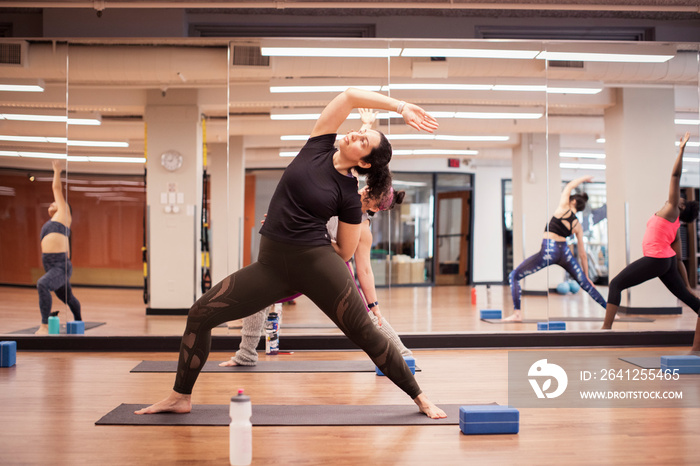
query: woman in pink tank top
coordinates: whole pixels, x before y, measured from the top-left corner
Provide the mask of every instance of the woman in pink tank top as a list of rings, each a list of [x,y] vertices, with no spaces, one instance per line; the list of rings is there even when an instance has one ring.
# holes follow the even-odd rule
[[[673,294],[697,313],[700,311],[700,300],[695,295],[690,285],[681,255],[681,244],[678,232],[681,220],[686,223],[696,221],[698,214],[698,202],[682,199],[680,193],[680,180],[682,172],[683,156],[684,150],[689,138],[689,133],[685,133],[680,142],[680,148],[674,164],[670,183],[668,199],[662,208],[649,219],[643,239],[643,257],[627,266],[610,282],[606,313],[603,329],[610,329],[619,307],[622,291],[654,278],[658,277]],[[700,352],[700,319],[699,317],[691,351]]]

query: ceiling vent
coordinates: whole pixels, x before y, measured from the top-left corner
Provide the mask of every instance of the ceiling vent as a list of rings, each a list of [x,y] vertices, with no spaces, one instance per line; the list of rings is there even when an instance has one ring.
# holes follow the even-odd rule
[[[584,61],[576,61],[554,60],[549,60],[547,66],[551,68],[563,68],[584,69]]]
[[[17,66],[26,67],[27,65],[26,61],[27,55],[27,42],[21,41],[0,41],[0,66],[6,67],[7,66]]]
[[[261,56],[261,51],[259,46],[234,45],[232,57],[232,66],[247,66],[268,67],[270,63],[269,56]]]

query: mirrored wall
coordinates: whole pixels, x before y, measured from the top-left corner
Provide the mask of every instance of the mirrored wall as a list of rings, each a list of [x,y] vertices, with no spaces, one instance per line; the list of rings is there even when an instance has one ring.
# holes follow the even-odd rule
[[[2,285],[26,290],[25,301],[37,300],[35,284],[44,273],[39,236],[52,199],[52,158],[61,161],[61,189],[72,210],[70,253],[73,291],[79,300],[105,303],[94,320],[104,324],[95,335],[176,335],[182,332],[186,308],[210,286],[257,258],[260,225],[281,173],[304,143],[323,107],[348,86],[374,90],[421,106],[438,118],[441,127],[433,134],[414,131],[394,112],[379,111],[373,127],[386,134],[395,151],[391,164],[394,190],[406,193],[401,204],[373,216],[370,261],[383,313],[398,332],[537,332],[537,321],[566,320],[569,331],[598,331],[605,310],[543,248],[543,240],[552,239],[551,216],[567,213],[561,197],[579,179],[572,193],[587,193],[588,205],[574,216],[581,227],[565,238],[566,249],[586,273],[588,282],[606,299],[609,280],[640,254],[646,220],[666,201],[670,173],[681,135],[690,132],[681,184],[686,198],[698,198],[700,186],[698,44],[511,41],[247,38],[234,40],[106,41],[25,44],[32,59],[29,66],[13,72],[15,81],[43,81],[43,93],[4,92],[0,169]],[[300,297],[284,316],[291,332],[309,334],[338,332],[308,299]],[[680,314],[661,316],[625,315],[615,329],[644,331],[694,328],[694,315],[684,306]],[[646,285],[623,297],[623,307],[681,307],[660,283]],[[698,230],[694,224],[681,227],[684,260],[691,284],[698,284]],[[507,318],[519,307],[522,323],[479,318],[481,309],[498,309]],[[39,313],[30,317],[14,316],[4,332],[36,324]],[[12,114],[61,116],[58,122],[18,121]],[[338,134],[361,127],[360,115],[353,112]],[[214,330],[220,334],[238,334],[240,321]],[[513,270],[523,275],[513,294],[507,280]],[[70,309],[53,295],[53,304],[70,320]],[[138,321],[120,314],[120,308],[138,309]],[[533,254],[541,259],[520,267]]]

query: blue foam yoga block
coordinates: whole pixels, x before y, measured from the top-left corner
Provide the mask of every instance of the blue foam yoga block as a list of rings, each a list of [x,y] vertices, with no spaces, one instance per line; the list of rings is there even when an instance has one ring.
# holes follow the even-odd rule
[[[552,321],[548,322],[537,322],[537,330],[566,330],[566,323],[562,321]]]
[[[688,355],[676,355],[672,356],[661,356],[660,360],[661,370],[676,370],[677,373],[682,374],[700,374],[700,356]]]
[[[502,312],[501,310],[491,309],[482,309],[484,310],[480,310],[480,319],[502,319]]]
[[[15,341],[2,341],[0,344],[0,367],[10,367],[16,365],[16,353],[17,345]]]
[[[511,406],[491,405],[470,405],[466,406],[461,406],[459,412],[459,422],[460,428],[463,434],[471,435],[486,434],[515,434],[519,432],[519,411],[515,408]]]
[[[70,321],[72,322],[67,322],[67,334],[84,334],[85,330],[85,326],[83,321]]]
[[[410,369],[412,374],[415,374],[415,358],[414,358],[410,356],[405,356],[404,359]],[[375,371],[376,375],[380,376],[384,376],[384,375],[380,369],[376,366],[375,367]]]

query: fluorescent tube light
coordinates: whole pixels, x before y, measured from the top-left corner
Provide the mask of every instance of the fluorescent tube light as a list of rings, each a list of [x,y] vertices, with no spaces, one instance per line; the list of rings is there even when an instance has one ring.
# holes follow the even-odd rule
[[[22,136],[0,135],[0,141],[19,142],[28,142],[51,143],[67,144],[69,146],[96,147],[102,147],[125,148],[129,147],[129,142],[111,141],[91,141],[69,140],[64,137],[52,137],[30,136]]]
[[[4,119],[10,121],[26,121],[67,123],[73,125],[101,125],[101,119],[98,117],[87,118],[67,117],[64,115],[44,115],[22,114],[10,114],[4,113],[0,115],[0,119]]]
[[[700,125],[700,119],[694,119],[676,118],[674,121],[675,124],[680,125]]]
[[[668,54],[634,54],[612,53],[571,52],[543,51],[536,56],[537,59],[544,59],[552,61],[577,61],[600,62],[646,63],[662,63],[667,61],[675,56]]]
[[[320,113],[310,113],[308,114],[270,114],[271,120],[283,120],[287,121],[296,120],[316,120],[320,117]],[[352,114],[348,116],[348,120],[354,115]],[[355,118],[359,118],[358,114]]]
[[[30,80],[23,80],[4,80],[4,82],[0,82],[0,91],[11,92],[44,92],[45,88],[44,81],[40,79]]]
[[[543,113],[530,113],[508,112],[455,112],[454,118],[469,119],[538,119],[542,117]],[[431,111],[431,115],[437,117]]]
[[[438,135],[415,133],[406,133],[402,134],[386,134],[387,139],[392,140],[429,140],[452,141],[488,142],[502,142],[510,140],[510,136],[491,136],[469,135],[465,136],[461,135]],[[279,140],[288,141],[306,141],[310,137],[307,135],[282,135]],[[337,140],[346,136],[343,134],[337,135]]]
[[[129,148],[129,142],[117,141],[90,141],[72,140],[68,140],[67,145],[70,146],[93,147],[100,147],[123,148]]]
[[[394,150],[393,153],[395,155],[457,155],[477,155],[479,151],[473,150],[451,150],[431,149],[427,149],[405,150],[402,149],[398,150]]]
[[[439,57],[462,58],[492,58],[515,59],[531,59],[536,57],[540,51],[538,50],[521,50],[499,49],[471,49],[449,48],[404,48],[400,55],[403,57]]]
[[[380,89],[385,90],[448,90],[471,91],[478,91],[491,89],[494,86],[490,84],[460,84],[438,83],[397,83],[393,84],[385,85]]]
[[[89,162],[98,162],[121,163],[135,163],[144,164],[146,161],[146,159],[142,157],[128,157],[106,156],[88,156],[87,158]],[[69,161],[70,161],[72,156],[69,156]]]
[[[501,84],[444,84],[422,83],[399,83],[381,86],[375,85],[364,85],[306,86],[270,86],[270,93],[308,93],[327,92],[340,93],[351,87],[377,92],[392,90],[424,90],[447,91],[486,91],[490,90],[497,91],[534,92],[546,92],[552,94],[581,94],[588,95],[600,93],[603,89],[603,85],[597,85],[583,84],[579,87],[558,85],[554,82],[547,85]]]
[[[337,93],[343,92],[350,87],[377,92],[381,90],[381,86],[377,85],[371,86],[343,86],[340,85],[336,86],[270,86],[270,93],[326,93],[330,92]]]
[[[605,170],[606,166],[603,164],[589,164],[567,163],[560,163],[560,168],[569,169],[580,169],[601,170]]]
[[[538,119],[543,116],[543,112],[457,112],[429,111],[428,113],[436,119],[454,118],[465,119]],[[306,121],[316,120],[320,117],[320,113],[296,113],[292,114],[274,113],[270,115],[271,120],[287,121],[302,120],[308,120]],[[398,114],[394,112],[388,112],[384,113],[378,113],[377,118],[378,120],[394,118],[399,118]],[[360,119],[359,114],[353,113],[346,118],[349,120],[356,120]]]
[[[563,158],[580,158],[601,159],[605,159],[606,155],[603,153],[579,152],[564,151],[559,153],[559,156]]]
[[[304,57],[356,57],[377,58],[395,57],[399,56],[401,52],[401,48],[341,48],[297,47],[261,47],[261,55],[267,56]]]
[[[16,157],[31,158],[54,159],[66,160],[70,162],[100,162],[123,163],[145,163],[146,159],[142,157],[121,157],[99,156],[65,156],[67,154],[42,152],[16,151],[0,151],[0,157]]]

